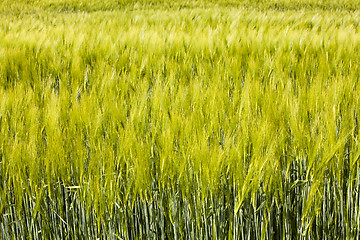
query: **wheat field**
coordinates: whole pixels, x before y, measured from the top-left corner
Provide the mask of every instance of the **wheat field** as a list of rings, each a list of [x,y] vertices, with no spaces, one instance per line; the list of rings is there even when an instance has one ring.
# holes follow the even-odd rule
[[[225,0],[221,1],[119,0],[3,0],[0,6],[0,239],[305,239],[360,239],[360,137],[359,132],[360,94],[360,1],[340,0]]]

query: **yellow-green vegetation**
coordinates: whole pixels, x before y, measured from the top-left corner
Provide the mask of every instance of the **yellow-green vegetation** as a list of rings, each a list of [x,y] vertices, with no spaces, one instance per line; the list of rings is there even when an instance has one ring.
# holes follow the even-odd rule
[[[183,1],[75,0],[7,0],[0,2],[0,214],[0,239],[322,239],[360,239],[360,149],[359,140],[360,90],[360,1],[356,0]]]

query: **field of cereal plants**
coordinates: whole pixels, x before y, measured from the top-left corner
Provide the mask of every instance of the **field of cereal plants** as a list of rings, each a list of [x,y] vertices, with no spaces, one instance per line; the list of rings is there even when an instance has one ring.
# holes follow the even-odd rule
[[[360,94],[360,0],[291,0],[195,1],[146,0],[140,1],[118,0],[3,0],[0,6],[0,239],[309,239],[360,239],[360,137],[359,132]]]

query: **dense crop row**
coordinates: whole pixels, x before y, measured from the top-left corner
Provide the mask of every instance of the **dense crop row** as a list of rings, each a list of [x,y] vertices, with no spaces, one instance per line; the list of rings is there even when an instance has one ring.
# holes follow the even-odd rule
[[[20,15],[42,11],[59,13],[57,12],[83,12],[106,11],[120,10],[157,9],[168,9],[172,10],[177,9],[210,8],[218,11],[218,7],[243,8],[247,9],[252,8],[259,10],[315,10],[346,11],[355,11],[359,9],[360,5],[359,0],[135,0],[50,0],[3,0],[0,4],[0,12],[4,14],[16,15]]]
[[[223,3],[198,2],[174,3],[175,9],[168,2],[165,8],[153,1],[155,7],[110,1],[52,1],[9,2],[11,11],[1,5],[0,22],[0,188],[1,238],[62,239],[87,238],[132,239],[136,238],[183,239],[205,238],[224,239],[358,239],[360,230],[359,116],[360,112],[360,51],[359,12],[355,10],[357,1],[311,1],[310,8],[305,7],[307,1],[286,1]],[[14,14],[26,5],[33,7],[20,15]],[[276,4],[287,11],[273,9]]]

